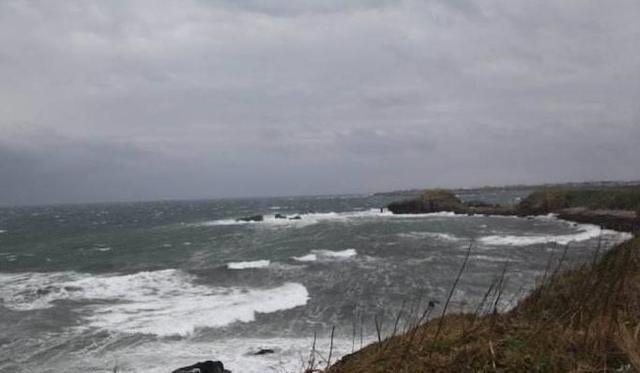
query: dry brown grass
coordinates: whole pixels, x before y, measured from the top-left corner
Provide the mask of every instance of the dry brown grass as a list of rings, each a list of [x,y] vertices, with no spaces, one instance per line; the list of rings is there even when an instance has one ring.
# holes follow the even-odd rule
[[[640,372],[640,238],[635,238],[617,246],[593,263],[571,271],[553,271],[534,292],[524,299],[512,311],[502,314],[450,314],[430,321],[411,331],[368,346],[344,358],[329,369],[328,373],[402,372]],[[487,300],[489,304],[500,293],[492,290]]]

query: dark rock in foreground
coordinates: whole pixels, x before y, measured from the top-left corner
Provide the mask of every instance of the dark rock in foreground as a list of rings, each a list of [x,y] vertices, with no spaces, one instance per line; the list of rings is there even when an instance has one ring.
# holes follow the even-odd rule
[[[208,360],[210,361],[199,362],[191,366],[183,367],[173,371],[172,373],[232,373],[229,371],[224,369],[222,362],[218,361],[212,361]]]
[[[275,219],[287,219],[287,216],[282,214],[281,214],[278,213],[274,215]]]
[[[256,216],[252,216],[244,217],[236,219],[236,221],[250,222],[253,221],[259,222],[264,220],[264,219],[263,215],[254,215]]]

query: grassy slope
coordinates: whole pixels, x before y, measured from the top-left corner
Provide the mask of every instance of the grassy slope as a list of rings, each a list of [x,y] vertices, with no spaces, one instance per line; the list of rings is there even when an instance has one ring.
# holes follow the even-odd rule
[[[332,373],[379,372],[585,372],[612,371],[625,366],[631,371],[640,371],[640,346],[639,342],[640,324],[640,238],[635,238],[615,247],[594,264],[570,271],[552,271],[547,280],[510,312],[503,314],[454,314],[432,320],[405,334],[370,345],[352,355],[348,355],[328,370]],[[498,292],[494,292],[485,303],[490,306]]]
[[[614,187],[594,189],[579,189],[561,188],[545,189],[534,192],[522,202],[517,209],[530,213],[544,213],[566,208],[581,207],[592,209],[612,209],[638,211],[640,208],[640,186],[626,186],[622,187]]]
[[[500,294],[498,285],[488,290],[486,300],[479,308],[489,312],[473,314],[451,314],[431,320],[404,334],[370,345],[351,355],[346,356],[327,371],[331,373],[384,372],[575,372],[640,371],[640,238],[636,237],[613,248],[601,258],[588,265],[568,271],[550,270],[539,287],[510,312],[502,314],[491,312],[492,305]],[[530,213],[543,213],[564,208],[585,207],[592,209],[621,209],[637,211],[640,207],[640,186],[582,190],[555,189],[536,192],[524,201],[520,208]]]

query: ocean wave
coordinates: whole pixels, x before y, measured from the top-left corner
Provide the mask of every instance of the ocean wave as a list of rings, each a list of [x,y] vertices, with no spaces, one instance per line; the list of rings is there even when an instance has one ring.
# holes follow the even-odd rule
[[[238,225],[271,226],[302,227],[323,222],[346,222],[355,221],[363,219],[380,218],[407,219],[443,217],[465,216],[467,215],[457,215],[452,212],[442,212],[423,214],[394,214],[386,210],[382,212],[378,209],[369,209],[367,210],[356,210],[344,212],[304,213],[298,214],[294,213],[290,214],[285,218],[276,218],[275,214],[271,214],[263,215],[263,220],[259,221],[244,221],[236,219],[221,219],[196,223],[195,226],[221,226]]]
[[[321,257],[338,258],[347,258],[352,257],[357,255],[357,251],[352,248],[347,249],[338,251],[326,250],[314,250],[311,252]]]
[[[317,260],[317,255],[315,254],[309,254],[298,257],[294,256],[295,257],[291,257],[296,261],[303,262],[312,262]]]
[[[493,256],[483,255],[471,255],[469,260],[476,260],[494,262],[504,263],[505,262],[517,262],[517,260],[509,258]]]
[[[197,284],[193,276],[178,270],[170,269],[158,271],[137,273],[128,275],[94,276],[72,272],[42,273],[0,274],[0,296],[5,307],[18,311],[52,308],[57,301],[98,301],[93,304],[80,306],[90,313],[86,316],[87,326],[128,333],[154,334],[161,336],[191,334],[196,328],[209,327],[221,327],[236,322],[249,322],[254,320],[256,313],[269,313],[305,305],[309,298],[308,290],[300,283],[286,283],[278,287],[265,289],[233,287],[229,288],[213,287]]]
[[[301,262],[309,262],[327,260],[338,260],[347,259],[353,257],[357,255],[357,251],[352,248],[347,249],[335,251],[331,250],[312,250],[310,253],[303,256],[297,257],[296,256],[292,257],[293,260]]]
[[[256,261],[252,261],[232,262],[227,264],[228,269],[235,269],[237,270],[242,269],[265,268],[269,266],[270,264],[270,260],[254,260]]]
[[[0,234],[5,233],[8,231],[6,230],[0,229]]]
[[[75,372],[98,371],[102,368],[113,366],[114,362],[112,357],[117,356],[117,362],[121,372],[153,373],[166,372],[178,367],[190,365],[206,356],[213,356],[223,362],[226,367],[234,372],[255,373],[301,372],[305,363],[300,360],[300,356],[307,356],[314,342],[313,336],[303,335],[298,337],[248,337],[214,338],[210,340],[194,339],[175,339],[159,338],[147,340],[143,343],[132,342],[121,336],[115,336],[107,342],[95,340],[92,347],[109,348],[108,353],[85,353],[79,359],[50,359],[47,363],[47,370],[53,372]],[[337,333],[334,339],[330,339],[328,333],[318,334],[315,347],[318,353],[327,353],[330,349],[337,360],[352,351],[353,338],[341,336]],[[375,336],[366,332],[363,337],[363,346],[374,342]],[[256,356],[252,353],[265,348],[273,349],[275,353]],[[97,367],[92,370],[86,367]]]
[[[437,232],[429,232],[413,231],[409,232],[398,233],[397,236],[405,238],[416,239],[434,238],[439,240],[453,242],[463,239],[454,235],[445,233]]]
[[[576,224],[577,232],[569,234],[555,235],[492,235],[483,237],[478,240],[482,244],[494,246],[525,246],[543,244],[556,243],[561,245],[565,245],[574,242],[581,242],[596,238],[601,235],[612,237],[621,241],[628,238],[629,234],[601,228],[595,225],[587,224]]]

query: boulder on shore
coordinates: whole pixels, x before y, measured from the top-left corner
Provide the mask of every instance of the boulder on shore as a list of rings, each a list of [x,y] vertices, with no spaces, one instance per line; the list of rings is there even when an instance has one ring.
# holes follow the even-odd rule
[[[232,373],[229,371],[224,369],[223,363],[219,361],[215,361],[207,360],[209,361],[199,362],[193,365],[176,369],[171,373]]]

